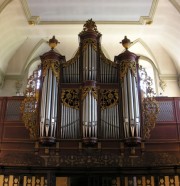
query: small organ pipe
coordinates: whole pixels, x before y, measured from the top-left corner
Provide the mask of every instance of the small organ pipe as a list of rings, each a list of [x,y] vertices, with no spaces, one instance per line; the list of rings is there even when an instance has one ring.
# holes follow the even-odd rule
[[[131,74],[129,69],[128,71],[128,75],[127,73],[128,79],[128,89],[129,103],[130,118],[131,124],[134,120],[134,110],[133,102],[132,98],[133,100],[132,87],[132,81],[131,77],[132,79]]]
[[[129,118],[128,113],[128,99],[127,86],[126,75],[124,78],[123,90],[124,88],[124,99],[123,97],[124,103],[124,119],[127,120],[126,122],[128,122],[128,118]]]
[[[41,112],[40,117],[41,117],[40,132],[40,136],[44,136],[44,131],[45,117],[45,112],[46,98],[46,94],[47,80],[47,76],[45,76],[43,84],[42,92],[41,107]]]
[[[46,125],[47,123],[49,126],[50,122],[49,124],[50,121],[50,117],[51,109],[50,105],[51,107],[51,98],[50,100],[51,96],[52,91],[51,93],[52,85],[52,71],[51,68],[48,72],[48,82],[47,97],[46,112]]]
[[[56,89],[55,94],[55,103],[54,107],[55,105],[54,113],[55,117],[53,118],[55,118],[54,127],[54,137],[56,133],[56,129],[57,117],[57,102],[58,90],[58,86],[56,80],[56,77],[55,79],[55,83],[56,81],[55,85],[56,86],[55,89]]]

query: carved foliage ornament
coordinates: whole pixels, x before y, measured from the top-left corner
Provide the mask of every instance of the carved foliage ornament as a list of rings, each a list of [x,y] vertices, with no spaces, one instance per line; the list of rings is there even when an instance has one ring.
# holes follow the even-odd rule
[[[62,92],[61,97],[62,103],[68,107],[74,108],[75,109],[79,109],[79,90],[77,89],[63,89]]]
[[[81,97],[83,101],[84,99],[88,93],[88,92],[92,91],[92,93],[95,99],[97,100],[98,98],[98,88],[92,87],[90,87],[86,86],[88,87],[83,87],[82,90],[82,97]]]
[[[37,116],[37,101],[35,97],[26,97],[22,102],[20,109],[21,109],[22,115],[22,119],[25,124],[25,127],[29,130],[30,134],[30,138],[32,139],[36,139],[38,136],[38,127],[36,122]]]
[[[99,33],[97,29],[97,27],[95,23],[92,19],[90,19],[87,21],[86,22],[83,26],[83,31],[81,32],[91,31],[95,31],[93,32]]]
[[[131,70],[134,77],[136,77],[137,73],[136,66],[136,62],[134,61],[127,60],[123,60],[122,62],[121,60],[120,67],[120,79],[123,80],[124,76],[127,74],[128,70]]]
[[[60,62],[57,60],[52,59],[49,59],[45,60],[42,64],[42,73],[43,77],[45,77],[48,70],[49,69],[51,68],[53,73],[55,74],[53,75],[57,78],[57,82],[59,82],[60,74]]]
[[[105,109],[108,108],[113,107],[113,106],[118,104],[118,90],[114,90],[116,89],[112,90],[101,90],[100,94],[101,100],[101,109]]]
[[[143,99],[142,109],[143,113],[144,124],[143,131],[144,139],[148,139],[150,138],[150,134],[151,130],[155,127],[157,116],[159,112],[159,107],[157,102],[154,97],[147,97]]]
[[[145,97],[142,98],[142,112],[144,123],[143,131],[144,139],[148,139],[150,138],[150,134],[151,130],[155,127],[157,116],[159,112],[159,106],[157,101],[155,100],[154,95],[155,95],[154,91],[152,87],[152,81],[151,77],[148,76],[146,70],[141,66],[139,66],[140,75],[141,81],[145,84],[146,88]]]

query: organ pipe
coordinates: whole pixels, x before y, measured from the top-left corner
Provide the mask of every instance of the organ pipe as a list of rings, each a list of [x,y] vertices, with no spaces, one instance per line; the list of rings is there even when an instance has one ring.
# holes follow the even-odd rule
[[[83,101],[83,116],[82,120],[83,124],[83,138],[97,138],[97,113],[97,101],[94,97],[92,91],[90,90],[87,94]]]

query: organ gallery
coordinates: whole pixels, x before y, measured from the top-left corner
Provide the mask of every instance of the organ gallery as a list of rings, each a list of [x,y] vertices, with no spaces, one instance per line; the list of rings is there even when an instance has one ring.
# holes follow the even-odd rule
[[[156,123],[161,122],[162,105],[166,100],[156,98],[152,86],[152,81],[143,67],[138,62],[139,56],[129,50],[132,43],[125,35],[121,42],[125,50],[114,57],[114,62],[106,57],[101,46],[101,39],[102,35],[98,30],[94,21],[91,19],[84,24],[83,29],[79,34],[79,46],[74,56],[69,60],[55,49],[57,44],[61,44],[54,35],[48,42],[50,50],[40,56],[41,63],[29,78],[28,81],[25,96],[21,98],[19,106],[21,109],[21,121],[23,121],[23,129],[28,134],[29,138],[24,143],[24,152],[12,154],[4,151],[1,160],[4,172],[3,175],[7,175],[11,174],[12,178],[4,176],[3,181],[7,186],[10,179],[15,180],[16,176],[18,181],[13,183],[18,185],[43,185],[54,186],[65,178],[69,186],[83,185],[94,186],[155,185],[164,183],[166,179],[172,179],[170,183],[177,185],[179,178],[179,155],[177,151],[169,152],[158,146],[162,140],[158,141],[158,135],[160,131],[156,128]],[[168,167],[171,174],[164,169],[166,160],[169,161]],[[146,88],[142,90],[141,83],[144,83]],[[15,175],[16,167],[19,173]],[[178,100],[172,100],[177,104]]]

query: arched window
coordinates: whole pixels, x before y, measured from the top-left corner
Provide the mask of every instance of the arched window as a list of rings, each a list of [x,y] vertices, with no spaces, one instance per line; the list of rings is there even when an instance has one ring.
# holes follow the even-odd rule
[[[141,66],[140,71],[140,76],[142,77],[141,84],[140,82],[141,86],[141,87],[143,91],[145,94],[146,96],[147,86],[149,86],[150,85],[153,90],[154,93],[157,94],[157,84],[156,71],[157,71],[155,66],[149,58],[145,59],[142,57],[140,57],[139,62],[140,68]]]
[[[37,60],[30,64],[28,70],[27,74],[28,76],[26,90],[26,96],[36,96],[34,97],[38,96],[38,91],[40,87],[40,79],[41,75],[40,62],[41,64],[40,60],[41,59]]]

